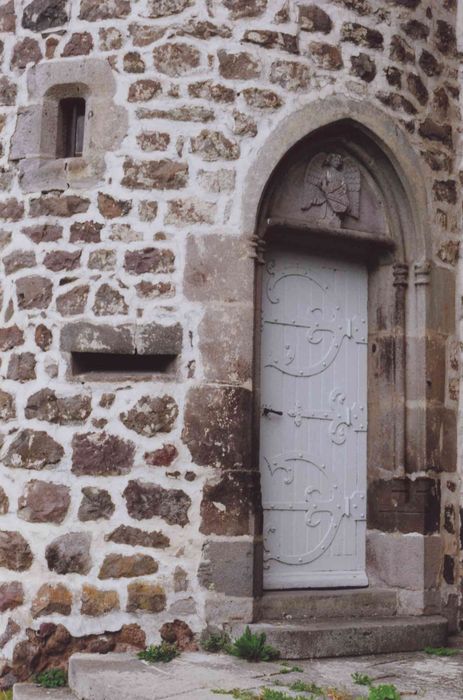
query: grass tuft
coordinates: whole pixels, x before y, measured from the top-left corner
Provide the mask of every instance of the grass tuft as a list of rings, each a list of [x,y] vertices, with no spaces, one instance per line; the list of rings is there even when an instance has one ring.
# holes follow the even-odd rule
[[[48,669],[40,673],[36,676],[36,683],[40,686],[46,688],[56,688],[65,687],[67,684],[67,674],[63,669],[59,668],[51,668],[53,669]]]
[[[167,663],[171,661],[180,654],[179,650],[175,644],[171,644],[167,642],[163,642],[158,645],[151,645],[137,654],[138,658],[147,662],[150,663],[162,662]]]
[[[218,632],[216,633],[212,633],[205,639],[201,643],[201,647],[206,651],[212,653],[218,653],[226,650],[230,643],[230,639],[229,635],[225,632]]]
[[[401,700],[401,696],[397,688],[393,685],[388,684],[384,685],[371,686],[369,690],[369,694],[367,700]]]
[[[458,649],[443,647],[425,647],[424,652],[430,655],[441,657],[451,657],[457,655],[462,652]]]
[[[308,700],[306,696],[296,696],[290,695],[281,691],[273,690],[275,689],[264,688],[261,695],[259,699],[264,700]]]
[[[281,662],[282,664],[282,668],[279,673],[283,675],[295,672],[299,673],[303,673],[303,669],[300,667],[296,665],[290,666],[289,662]]]
[[[360,673],[358,672],[354,672],[351,676],[353,681],[356,685],[369,687],[372,686],[373,680],[369,675]]]
[[[298,692],[304,692],[313,694],[318,695],[323,695],[324,692],[323,689],[312,682],[305,682],[301,680],[297,680],[289,686],[290,690]]]
[[[227,648],[228,653],[239,658],[245,659],[251,662],[266,661],[272,661],[277,660],[280,656],[279,651],[270,645],[266,644],[266,637],[265,633],[252,633],[248,625],[244,633],[231,644]]]

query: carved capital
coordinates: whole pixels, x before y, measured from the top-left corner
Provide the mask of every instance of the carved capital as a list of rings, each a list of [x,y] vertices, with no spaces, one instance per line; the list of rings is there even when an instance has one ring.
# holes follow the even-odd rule
[[[396,287],[408,287],[409,267],[407,263],[395,263],[393,266],[393,285]]]
[[[264,256],[266,248],[266,241],[261,236],[255,235],[250,238],[249,245],[249,257],[256,260],[256,263],[261,264],[265,263]]]
[[[420,262],[414,263],[414,269],[415,285],[419,286],[422,285],[426,285],[430,284],[430,277],[432,266],[431,262],[429,260],[425,260]]]

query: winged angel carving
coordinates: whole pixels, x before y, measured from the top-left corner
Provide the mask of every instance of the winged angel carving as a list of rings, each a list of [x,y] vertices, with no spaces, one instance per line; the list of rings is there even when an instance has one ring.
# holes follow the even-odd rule
[[[325,220],[340,224],[343,216],[347,214],[358,219],[359,213],[361,178],[360,171],[352,159],[337,153],[318,153],[308,164],[305,175],[304,188],[304,204],[301,210],[306,211],[314,210],[317,220]]]

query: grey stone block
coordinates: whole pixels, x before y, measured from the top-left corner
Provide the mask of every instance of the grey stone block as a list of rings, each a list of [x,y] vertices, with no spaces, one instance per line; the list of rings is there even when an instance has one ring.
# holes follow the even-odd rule
[[[205,616],[208,626],[220,628],[228,625],[232,622],[236,623],[240,622],[244,624],[251,623],[255,618],[255,598],[238,597],[239,598],[208,592],[206,599],[205,612]]]
[[[124,324],[119,326],[101,325],[84,322],[78,322],[65,325],[61,333],[61,350],[69,352],[76,352],[151,355],[177,355],[181,353],[183,332],[180,323],[168,326],[155,323],[140,325]]]
[[[441,616],[417,617],[376,618],[372,619],[353,618],[294,625],[286,623],[259,623],[250,625],[251,630],[258,633],[265,632],[268,642],[279,650],[282,658],[297,659],[322,658],[423,650],[427,646],[437,647],[444,645],[447,639],[447,620]],[[233,633],[239,634],[243,627],[237,626]]]
[[[259,620],[305,620],[326,619],[348,617],[381,617],[394,616],[397,611],[397,594],[395,590],[385,589],[366,588],[347,590],[318,590],[278,591],[266,592],[260,600],[256,601],[256,612]]]
[[[38,64],[30,69],[27,78],[29,97],[39,99],[58,85],[91,84],[96,95],[110,97],[114,95],[116,90],[116,85],[112,70],[108,62],[102,59],[84,57],[73,60],[56,60]]]
[[[26,158],[20,162],[20,167],[19,176],[21,187],[24,193],[29,193],[53,190],[65,191],[68,186],[66,172],[66,161],[63,159],[57,159],[53,160],[40,158]]]
[[[210,541],[203,547],[203,557],[198,570],[198,580],[203,587],[235,597],[252,597],[254,590],[254,569],[256,561],[256,544],[248,541],[232,541]]]
[[[124,325],[114,327],[106,324],[98,325],[85,322],[77,322],[79,323],[68,324],[64,327],[61,333],[61,349],[68,352],[82,352],[128,354],[135,354],[134,330],[132,325]]]
[[[168,326],[163,325],[156,323],[150,323],[135,327],[135,342],[136,352],[141,355],[179,355],[182,349],[183,331],[182,326],[178,323]]]
[[[252,376],[254,311],[252,304],[208,304],[203,318],[199,327],[199,348],[201,353],[205,378],[209,381],[216,382],[237,383],[241,384],[251,380]]]
[[[244,301],[252,302],[253,296],[254,262],[251,258],[250,244],[246,239],[233,236],[219,236],[214,234],[202,236],[188,236],[185,257],[184,293],[187,298],[194,301],[212,302],[217,301],[231,302]]]
[[[367,553],[368,571],[372,581],[379,585],[384,585],[404,589],[420,591],[437,586],[441,566],[442,544],[440,536],[425,536],[417,534],[394,534],[373,532],[368,534],[367,541]]]
[[[20,108],[18,112],[16,126],[11,143],[10,156],[10,160],[17,160],[28,157],[39,156],[40,142],[41,111],[39,105],[31,105],[29,106]]]

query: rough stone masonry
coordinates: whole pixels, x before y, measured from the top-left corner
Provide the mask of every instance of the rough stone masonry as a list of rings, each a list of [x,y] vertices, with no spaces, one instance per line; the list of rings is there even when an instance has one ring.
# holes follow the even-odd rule
[[[64,662],[74,650],[103,651],[140,647],[161,637],[192,645],[192,636],[225,615],[247,617],[235,601],[252,598],[252,590],[240,591],[240,576],[224,581],[230,560],[213,572],[203,562],[212,551],[219,559],[222,539],[243,552],[253,544],[252,512],[260,494],[250,446],[253,323],[252,232],[239,229],[244,177],[272,130],[300,106],[331,96],[371,102],[404,131],[420,157],[428,186],[433,241],[430,258],[456,276],[461,228],[460,115],[456,0],[325,0],[318,2],[287,0],[0,0],[0,373],[1,458],[0,473],[0,644],[4,658],[1,682],[5,687],[50,663]],[[437,521],[443,548],[437,556],[436,592],[455,612],[460,583],[458,462],[452,458],[427,474],[441,491]],[[87,153],[67,164],[50,156],[50,121],[43,117],[42,105],[69,85],[83,85],[88,96]],[[451,336],[446,347],[447,374],[441,380],[449,430],[436,423],[437,441],[456,444],[460,344]],[[90,364],[101,352],[126,358],[132,371],[103,371],[92,377]],[[160,356],[169,360],[153,374],[140,360]]]

